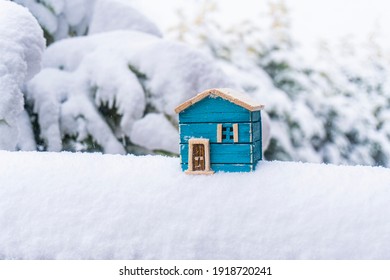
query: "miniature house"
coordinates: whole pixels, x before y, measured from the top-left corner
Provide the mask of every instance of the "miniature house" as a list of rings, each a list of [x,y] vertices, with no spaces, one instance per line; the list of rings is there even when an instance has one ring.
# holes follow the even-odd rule
[[[254,170],[258,161],[262,159],[262,138],[261,115],[260,110],[264,107],[254,101],[247,95],[230,89],[209,89],[199,94],[178,106],[175,110],[179,115],[180,146],[181,164],[183,171],[189,174],[211,174],[218,171],[233,172],[245,172]]]

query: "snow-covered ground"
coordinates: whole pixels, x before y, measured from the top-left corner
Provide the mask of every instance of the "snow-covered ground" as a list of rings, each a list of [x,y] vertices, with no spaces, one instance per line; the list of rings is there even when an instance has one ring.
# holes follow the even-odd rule
[[[390,170],[383,168],[342,166],[279,162],[261,162],[255,172],[238,174],[221,173],[210,176],[190,176],[180,172],[179,159],[156,156],[133,156],[61,153],[15,152],[2,151],[0,157],[0,259],[240,259],[390,259],[390,205]]]

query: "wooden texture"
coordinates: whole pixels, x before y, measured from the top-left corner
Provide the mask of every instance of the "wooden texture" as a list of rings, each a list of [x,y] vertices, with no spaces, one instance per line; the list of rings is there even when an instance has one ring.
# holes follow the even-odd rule
[[[253,163],[253,157],[252,155],[253,145],[249,144],[210,144],[210,163],[236,163],[240,164],[245,163]],[[188,155],[188,144],[181,144],[181,155],[182,163],[188,163],[189,156]]]
[[[193,146],[192,161],[193,171],[204,171],[205,169],[205,148],[203,144],[194,144]]]
[[[201,94],[176,108],[179,113],[180,147],[180,152],[183,171],[184,169],[187,174],[210,174],[215,171],[238,172],[246,172],[254,170],[258,161],[262,159],[261,134],[262,136],[261,119],[261,111],[252,107],[249,109],[241,104],[239,100],[232,101],[235,97],[227,97],[223,94],[215,94],[210,91]]]
[[[249,172],[254,170],[255,169],[255,165],[251,164],[211,164],[211,172],[222,172],[220,171],[227,172]],[[184,163],[185,164],[181,164],[182,170],[189,174],[195,174],[192,172],[187,172],[188,168],[188,164]],[[198,173],[201,174],[203,173]],[[209,174],[211,173],[206,173]]]
[[[217,141],[215,142],[220,143],[222,142],[222,124],[217,124]],[[204,125],[202,126],[200,127],[207,127]],[[213,125],[211,125],[211,130],[213,127]],[[191,125],[190,128],[192,128]],[[212,140],[211,142],[213,142]],[[210,125],[209,126],[210,128]],[[182,144],[182,141],[181,142]]]
[[[257,122],[261,120],[261,112],[259,111],[253,111],[255,112],[251,112],[251,117],[250,121],[253,122]]]
[[[212,170],[206,171],[191,171],[187,169],[188,167],[189,166],[184,167],[187,168],[182,170],[185,171],[186,174],[193,175],[211,175],[215,173],[216,172]],[[182,167],[183,169],[183,164]]]
[[[253,159],[252,161],[253,163],[257,163],[258,161],[262,159],[262,146],[261,141],[257,141],[253,143],[252,155]]]
[[[179,123],[226,123],[251,122],[252,116],[251,112],[237,105],[223,99],[219,97],[215,98],[208,97],[190,107],[183,111],[179,115]]]
[[[260,121],[252,123],[251,122],[252,130],[251,129],[252,140],[254,142],[259,141],[261,138],[261,125]]]
[[[246,94],[237,91],[232,89],[224,88],[218,89],[209,89],[205,91],[198,94],[194,97],[181,104],[175,108],[175,112],[178,113],[190,107],[206,98],[210,96],[217,96],[221,98],[237,105],[249,111],[257,111],[263,109],[264,106],[255,101],[251,97]]]
[[[210,171],[210,145],[208,139],[190,139],[188,144],[186,146],[186,151],[187,149],[185,156],[181,151],[181,156],[182,158],[186,156],[186,163],[188,163],[188,171]]]
[[[238,143],[239,141],[239,134],[238,132],[239,128],[237,123],[233,124],[233,139],[234,143]]]
[[[183,144],[188,143],[188,140],[192,138],[205,138],[210,140],[210,143],[222,143],[222,124],[208,123],[195,123],[191,124],[179,124],[180,132],[180,143]],[[240,123],[238,127],[238,137],[239,143],[251,143],[252,141],[251,136],[252,138],[252,133],[256,133],[253,135],[257,137],[259,127],[253,129],[251,123]],[[221,142],[218,142],[218,134],[221,138]],[[218,132],[218,126],[220,125],[221,132]],[[255,139],[259,141],[259,138]],[[259,124],[257,122],[257,127]]]

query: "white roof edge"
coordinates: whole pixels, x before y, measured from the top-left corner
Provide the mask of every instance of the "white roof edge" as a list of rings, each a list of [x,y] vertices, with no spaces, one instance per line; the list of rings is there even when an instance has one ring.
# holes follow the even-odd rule
[[[214,89],[209,89],[202,92],[198,94],[194,97],[181,104],[175,108],[175,112],[178,113],[189,107],[210,95],[213,94],[231,102],[244,108],[250,111],[257,111],[263,109],[264,105],[260,104],[248,95],[237,90],[228,88],[212,88]]]

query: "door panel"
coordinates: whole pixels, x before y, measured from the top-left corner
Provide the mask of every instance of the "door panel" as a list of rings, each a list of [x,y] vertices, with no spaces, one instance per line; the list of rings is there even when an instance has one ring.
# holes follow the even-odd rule
[[[192,162],[193,170],[196,171],[204,171],[205,169],[205,148],[203,144],[194,144],[193,147]]]

